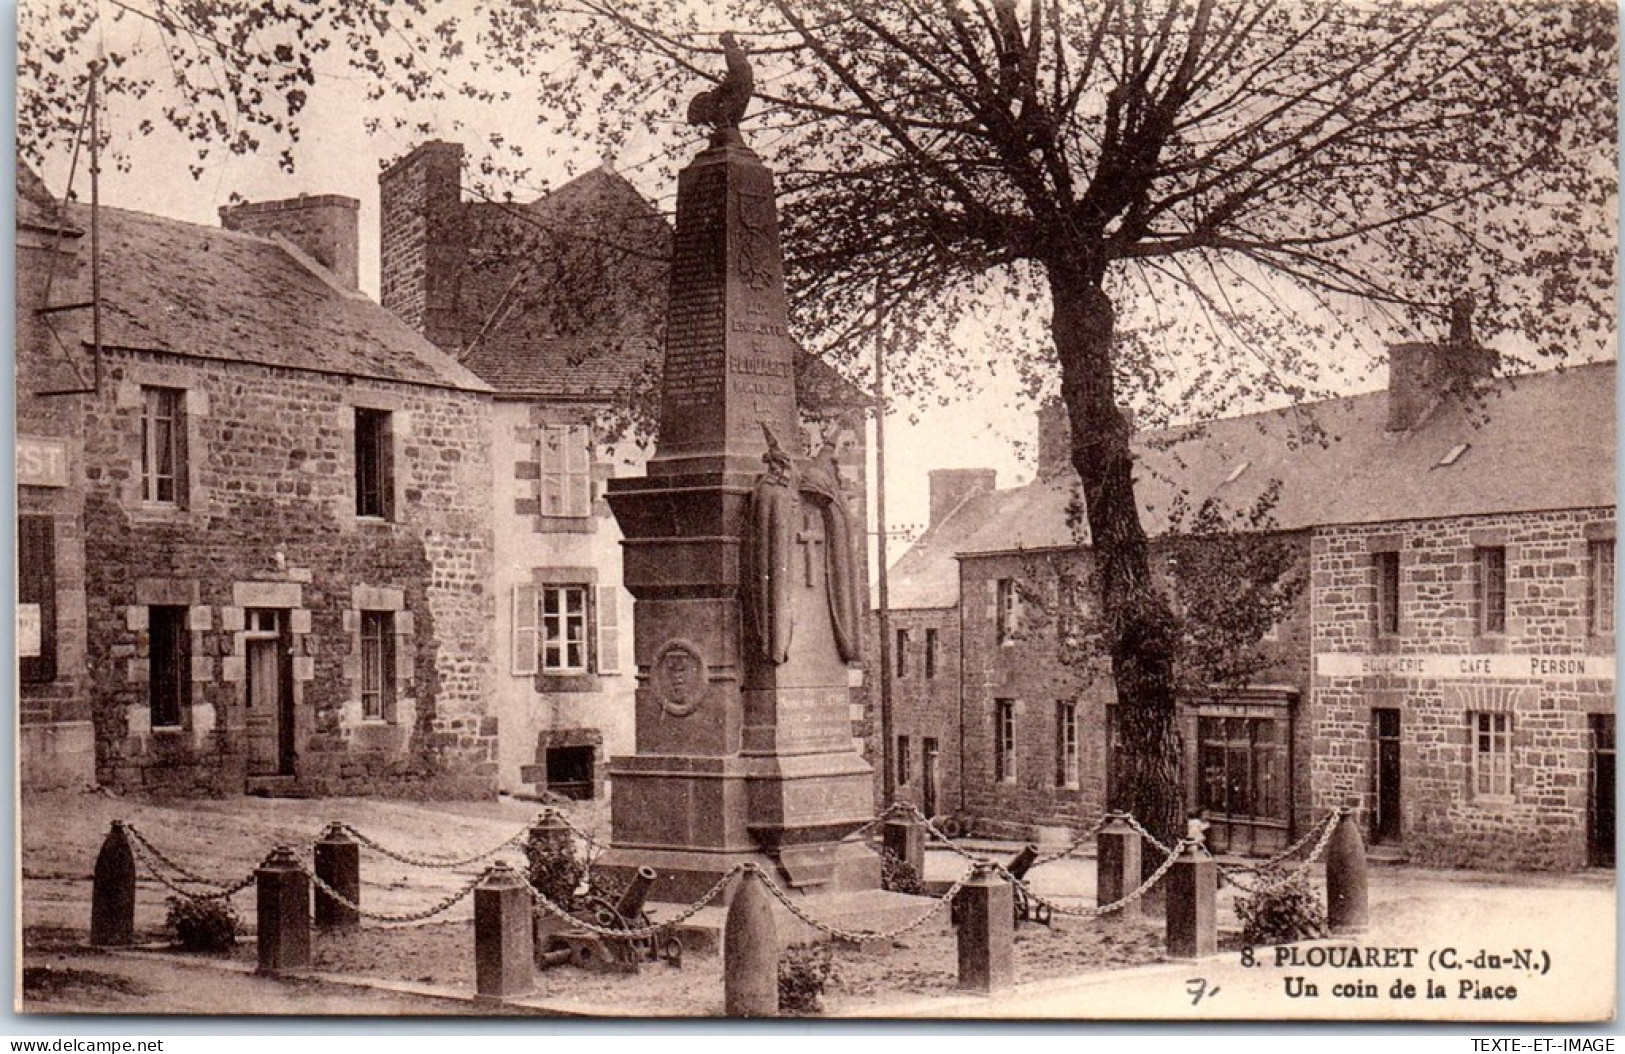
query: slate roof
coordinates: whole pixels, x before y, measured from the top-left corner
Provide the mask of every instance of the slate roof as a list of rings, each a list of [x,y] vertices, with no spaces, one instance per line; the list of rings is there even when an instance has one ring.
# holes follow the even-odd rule
[[[1386,431],[1388,394],[1382,391],[1137,436],[1136,493],[1147,532],[1164,534],[1179,498],[1192,510],[1211,496],[1235,511],[1250,507],[1274,480],[1282,485],[1272,514],[1275,527],[1288,530],[1324,525],[1377,523],[1546,510],[1607,507],[1615,505],[1615,362],[1606,362],[1499,380],[1479,402],[1447,401],[1410,432]],[[1069,525],[1067,511],[1078,495],[1071,474],[971,499],[926,532],[892,570],[894,607],[944,607],[957,602],[958,574],[955,556],[1087,545],[1087,527]]]
[[[601,400],[624,395],[642,381],[657,376],[661,355],[673,232],[669,221],[624,178],[608,166],[599,166],[525,206],[466,203],[475,233],[473,245],[489,247],[470,260],[459,287],[459,308],[465,349],[460,361],[505,395],[558,399]],[[818,358],[800,350],[796,366],[798,387],[806,404],[822,408],[866,405],[865,399],[840,373]],[[529,271],[517,274],[520,255],[529,258]]]
[[[101,211],[103,339],[105,345],[473,391],[490,391],[489,385],[362,293],[343,289],[336,279],[285,241],[104,206]],[[89,206],[72,205],[67,215],[76,228],[90,229]],[[87,266],[80,281],[89,283]]]

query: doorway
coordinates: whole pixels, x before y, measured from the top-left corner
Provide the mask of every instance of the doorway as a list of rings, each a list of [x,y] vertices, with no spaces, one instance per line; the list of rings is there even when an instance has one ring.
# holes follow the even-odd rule
[[[288,620],[285,611],[278,609],[250,609],[245,613],[246,721],[248,744],[248,774],[252,777],[292,776],[294,772],[295,741],[290,642],[287,634]]]
[[[938,796],[940,752],[937,738],[926,737],[923,741],[922,798],[922,810],[929,819],[937,814],[937,800]]]
[[[1372,776],[1373,807],[1371,838],[1373,844],[1396,843],[1402,839],[1401,756],[1401,733],[1400,710],[1396,708],[1372,708],[1373,753]]]
[[[1590,866],[1611,868],[1615,866],[1615,793],[1616,781],[1615,716],[1611,714],[1591,714],[1590,719],[1591,742],[1588,819],[1588,862]]]
[[[1268,716],[1204,714],[1198,718],[1198,802],[1210,825],[1207,839],[1217,852],[1248,853],[1273,852],[1286,844],[1290,821],[1287,721],[1282,717]]]

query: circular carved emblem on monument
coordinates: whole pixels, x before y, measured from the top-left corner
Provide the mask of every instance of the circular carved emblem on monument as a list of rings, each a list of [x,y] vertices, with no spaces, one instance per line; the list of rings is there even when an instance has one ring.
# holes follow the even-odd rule
[[[698,648],[687,641],[675,640],[666,644],[660,651],[651,670],[651,684],[663,710],[673,717],[684,717],[694,712],[704,701],[709,689],[709,681],[705,662]]]

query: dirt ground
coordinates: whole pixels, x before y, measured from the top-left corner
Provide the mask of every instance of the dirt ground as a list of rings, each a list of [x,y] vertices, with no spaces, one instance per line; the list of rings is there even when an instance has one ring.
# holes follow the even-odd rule
[[[97,852],[114,818],[128,823],[164,855],[202,877],[228,883],[247,876],[276,844],[292,845],[305,857],[329,820],[342,819],[380,844],[408,856],[464,856],[498,845],[527,826],[543,808],[530,802],[418,803],[352,799],[256,799],[161,802],[62,791],[26,795],[22,802],[22,881],[25,966],[31,970],[21,996],[28,1011],[149,1012],[323,1013],[316,988],[225,972],[179,951],[164,959],[214,977],[228,990],[201,995],[196,984],[158,985],[129,959],[74,950],[88,929],[89,882]],[[471,897],[432,919],[406,927],[369,922],[359,931],[315,935],[313,953],[317,972],[472,989],[474,972]],[[829,1010],[855,1010],[904,995],[952,994],[956,986],[956,940],[944,913],[883,950],[839,948],[824,1000]],[[721,1013],[721,969],[716,957],[690,954],[681,969],[660,963],[645,965],[635,978],[594,973],[565,965],[538,974],[539,995],[651,1014],[682,1016]],[[1135,914],[1114,926],[1059,919],[1053,928],[1023,925],[1017,933],[1016,967],[1018,982],[1156,961],[1161,951],[1158,921]],[[448,870],[415,867],[363,850],[363,903],[372,911],[406,915],[467,887],[483,870],[486,862]],[[143,941],[167,941],[165,899],[173,894],[138,864],[137,931]],[[1044,875],[1045,892],[1082,894],[1093,888],[1090,861],[1068,862]],[[572,821],[598,838],[607,838],[607,814],[601,803],[573,803],[563,808]],[[941,852],[928,854],[928,877],[955,877],[965,864],[961,858]],[[432,1001],[400,1007],[380,993],[377,1013],[443,1013],[449,1009]],[[252,887],[232,899],[245,936],[253,932]],[[255,943],[244,939],[231,959],[246,970],[255,961]],[[497,856],[520,866],[523,854],[510,849]]]
[[[418,803],[354,799],[153,802],[118,799],[98,793],[51,792],[21,798],[23,974],[19,1009],[46,1013],[383,1014],[488,1014],[504,1008],[467,1002],[474,980],[471,897],[422,924],[396,928],[369,921],[359,932],[314,936],[315,968],[330,977],[371,977],[394,988],[385,992],[315,980],[274,980],[252,976],[256,944],[245,936],[233,956],[211,961],[178,952],[142,959],[85,949],[94,859],[112,819],[126,820],[164,854],[199,875],[225,883],[245,877],[277,843],[294,846],[305,860],[328,820],[342,819],[376,842],[409,856],[467,856],[499,845],[525,829],[542,807],[528,802]],[[1384,867],[1372,871],[1373,920],[1414,943],[1433,928],[1438,942],[1503,934],[1517,946],[1540,946],[1542,934],[1567,929],[1613,935],[1613,876],[1610,871],[1569,875],[1490,874]],[[1167,1011],[1133,1002],[1150,990],[1126,973],[1122,992],[1099,980],[1161,959],[1162,919],[1135,909],[1113,924],[1058,918],[1054,929],[1025,925],[1016,933],[1016,981],[1052,983],[1093,974],[1093,1017],[1115,1008],[1157,1016]],[[537,997],[562,1012],[671,1017],[719,1014],[722,1008],[721,965],[715,956],[688,954],[681,969],[650,963],[635,977],[596,974],[565,966],[538,973]],[[882,950],[838,948],[824,1000],[827,1014],[855,1014],[955,992],[956,944],[944,913]],[[484,870],[485,861],[449,870],[411,866],[362,851],[362,902],[371,910],[402,914],[419,911],[468,886]],[[1028,876],[1039,893],[1075,907],[1093,903],[1094,861],[1084,857],[1049,864]],[[1564,972],[1547,986],[1576,988],[1585,977],[1611,978],[1612,944],[1592,938],[1559,956]],[[167,889],[144,872],[138,884],[136,926],[142,940],[163,941]],[[1036,994],[970,1007],[977,1014],[1081,1012],[1072,995]],[[567,806],[572,822],[605,840],[608,822],[602,802]],[[929,852],[925,877],[938,882],[960,877],[966,862],[951,852]],[[1234,923],[1234,890],[1221,886],[1218,909],[1221,938]],[[245,934],[253,932],[253,890],[233,897]],[[1269,980],[1257,971],[1225,981],[1233,993]],[[509,849],[499,856],[521,866],[523,854]],[[1014,846],[984,846],[1008,854]]]

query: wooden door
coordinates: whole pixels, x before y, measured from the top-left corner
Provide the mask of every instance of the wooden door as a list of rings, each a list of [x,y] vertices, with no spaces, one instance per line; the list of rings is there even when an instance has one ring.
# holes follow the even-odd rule
[[[937,739],[928,737],[923,740],[922,809],[927,817],[934,817],[937,812],[937,798],[939,782],[939,757],[940,753]]]
[[[1396,708],[1373,708],[1372,713],[1373,741],[1373,775],[1374,808],[1372,818],[1372,844],[1398,843],[1402,837],[1401,730],[1400,711]]]
[[[1616,782],[1615,717],[1611,714],[1594,714],[1590,716],[1591,733],[1590,792],[1588,824],[1588,861],[1591,866],[1610,867],[1615,866],[1615,790]]]
[[[294,744],[291,680],[281,611],[256,609],[246,613],[245,647],[247,672],[246,719],[249,752],[248,769],[250,776],[279,776],[293,774]]]

